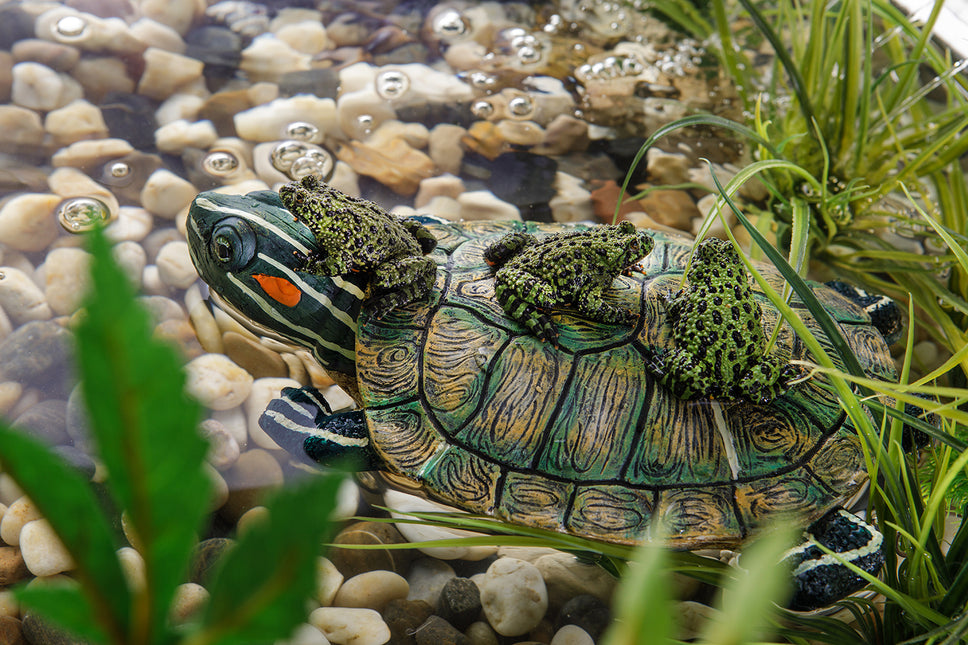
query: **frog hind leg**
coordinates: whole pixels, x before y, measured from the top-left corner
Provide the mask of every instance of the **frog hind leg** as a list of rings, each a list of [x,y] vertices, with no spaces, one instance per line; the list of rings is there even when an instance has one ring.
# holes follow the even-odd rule
[[[669,389],[679,398],[685,400],[716,396],[719,392],[719,385],[707,383],[709,377],[708,368],[700,362],[695,361],[691,354],[676,347],[675,349],[653,351],[647,361],[647,367],[663,386]]]
[[[536,240],[531,234],[523,232],[511,232],[503,236],[497,241],[489,245],[485,250],[483,255],[485,261],[489,266],[496,267],[501,267],[512,257],[517,254],[526,247],[536,242]]]
[[[604,291],[611,286],[613,280],[612,276],[605,275],[603,276],[594,276],[585,280],[585,284],[573,291],[575,295],[574,303],[578,310],[595,320],[608,323],[634,323],[639,317],[637,313],[607,301],[603,297]]]
[[[745,398],[756,403],[766,404],[784,393],[788,388],[787,382],[796,375],[798,371],[794,366],[775,360],[764,359],[749,368],[731,389],[730,394],[737,398]]]
[[[411,303],[425,296],[431,291],[436,275],[436,264],[429,258],[412,256],[389,261],[377,267],[374,271],[374,293],[366,303],[372,314],[379,318],[394,309]]]
[[[555,290],[549,283],[529,273],[509,267],[504,267],[498,271],[495,277],[495,295],[507,315],[524,326],[540,339],[555,341],[557,333],[552,322],[545,312],[558,304]]]

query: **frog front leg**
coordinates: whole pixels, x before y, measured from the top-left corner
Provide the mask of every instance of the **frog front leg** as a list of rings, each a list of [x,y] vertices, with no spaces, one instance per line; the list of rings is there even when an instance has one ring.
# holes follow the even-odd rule
[[[406,218],[400,218],[400,223],[414,238],[418,243],[423,254],[431,253],[437,246],[437,240],[431,231],[418,222],[414,220]]]
[[[522,324],[540,339],[554,341],[558,334],[546,312],[559,304],[554,287],[545,280],[525,271],[508,267],[504,267],[495,274],[495,296],[509,317]]]
[[[578,277],[572,284],[571,292],[575,306],[583,313],[595,320],[608,323],[634,323],[638,318],[638,314],[622,307],[605,300],[603,296],[604,292],[611,287],[614,280],[614,276],[603,274],[598,275],[586,275]]]
[[[409,256],[390,260],[379,265],[374,269],[373,294],[367,304],[375,316],[379,318],[393,309],[409,304],[425,296],[431,291],[436,275],[436,264],[430,258]]]

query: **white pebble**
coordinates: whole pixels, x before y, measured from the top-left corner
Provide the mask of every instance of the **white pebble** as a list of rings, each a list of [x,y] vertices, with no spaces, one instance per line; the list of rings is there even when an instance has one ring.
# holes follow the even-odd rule
[[[52,172],[48,178],[48,184],[52,192],[63,198],[80,197],[89,197],[96,198],[108,207],[110,221],[119,214],[119,203],[114,194],[80,170],[70,167],[61,167]]]
[[[283,9],[288,14],[302,14],[294,17],[296,21],[277,26],[280,19],[289,17],[281,15],[274,20],[270,27],[276,37],[298,53],[313,55],[327,49],[330,45],[325,29],[321,21],[319,12],[299,9]],[[316,18],[310,18],[313,14]]]
[[[33,110],[13,105],[0,105],[0,132],[3,132],[4,146],[7,152],[15,152],[19,150],[32,151],[43,142],[45,135],[44,129],[39,115]]]
[[[465,186],[463,180],[458,177],[451,174],[444,174],[438,176],[427,178],[420,181],[419,188],[414,201],[415,208],[419,210],[426,206],[433,198],[442,196],[455,199],[465,192]]]
[[[173,219],[182,211],[188,207],[198,191],[190,182],[165,169],[157,169],[147,180],[140,194],[142,206],[154,215],[168,219]]]
[[[194,82],[202,77],[204,63],[195,59],[153,47],[147,49],[144,54],[145,68],[137,87],[138,93],[153,99],[163,100],[174,94],[177,90]]]
[[[556,175],[555,185],[556,189],[556,194],[549,202],[553,218],[557,222],[577,222],[593,220],[595,216],[590,192],[582,186],[582,180],[569,174],[558,171]]]
[[[56,248],[49,253],[44,264],[45,282],[46,280],[45,297],[50,307],[57,315],[69,315],[75,312],[88,292],[90,283],[89,269],[92,256],[87,252],[78,248]]]
[[[40,512],[26,496],[20,496],[9,504],[0,521],[0,540],[11,546],[18,546],[20,539],[20,534],[24,525],[30,522],[41,518]]]
[[[14,592],[6,588],[0,590],[0,616],[7,616],[16,618],[20,618],[20,609],[15,597]]]
[[[250,393],[253,381],[251,375],[222,354],[203,354],[190,361],[185,367],[187,378],[186,388],[188,393],[212,410],[226,410],[242,403]]]
[[[391,105],[377,94],[374,88],[367,87],[358,91],[341,93],[337,103],[337,119],[343,135],[353,138],[365,139],[385,122],[396,118],[396,114]]]
[[[569,624],[564,626],[556,632],[551,641],[550,645],[595,645],[595,642],[589,634],[579,626],[573,624]]]
[[[340,588],[343,583],[344,577],[330,560],[321,556],[317,558],[316,577],[316,585],[315,598],[321,606],[332,606]]]
[[[127,140],[112,138],[110,139],[89,140],[78,141],[56,152],[51,158],[51,162],[54,167],[65,167],[78,168],[96,166],[129,154],[135,150]]]
[[[231,435],[242,449],[246,447],[248,442],[247,423],[244,412],[241,407],[235,407],[230,409],[213,411],[210,416],[214,420],[220,423],[225,430]]]
[[[405,599],[409,591],[409,585],[404,577],[391,571],[375,570],[359,574],[346,580],[339,589],[333,602],[335,607],[347,607],[366,608],[382,611],[391,600],[398,599]]]
[[[300,388],[301,384],[293,379],[278,377],[267,377],[256,379],[252,384],[251,391],[245,403],[245,409],[249,420],[248,429],[249,437],[255,446],[272,450],[279,450],[280,446],[259,427],[258,422],[260,416],[271,400],[280,397],[282,388],[289,387]]]
[[[296,627],[289,639],[283,645],[329,645],[329,642],[321,631],[312,625],[304,623]]]
[[[13,381],[0,382],[0,416],[9,418],[9,412],[18,402],[23,392],[23,387],[19,382]],[[0,503],[0,509],[5,510],[6,506]],[[0,521],[2,521],[3,513],[4,512],[0,511]],[[3,308],[0,308],[1,313]]]
[[[189,582],[177,586],[169,607],[169,617],[172,623],[176,625],[184,624],[199,613],[208,602],[210,595],[206,589],[198,584]]]
[[[163,127],[167,126],[179,120],[193,122],[197,120],[197,116],[205,102],[205,98],[193,94],[181,93],[176,93],[164,101],[155,112],[155,117],[158,124]],[[208,146],[192,145],[193,141],[182,145],[176,149],[180,150],[186,147],[195,147],[200,148]],[[156,141],[159,146],[163,144],[159,139],[159,135],[156,130]],[[205,139],[209,137],[208,132],[204,133]],[[166,141],[164,145],[170,145]]]
[[[456,509],[439,504],[426,499],[398,491],[390,490],[384,495],[385,504],[391,509],[391,517],[398,519],[407,519],[410,512],[460,512]],[[468,531],[418,524],[402,523],[395,526],[409,542],[430,542],[438,540],[449,540],[467,537],[479,537],[483,534]],[[458,547],[423,547],[418,549],[425,554],[443,560],[461,559],[475,561],[496,553],[496,547]]]
[[[68,75],[59,73],[44,65],[34,62],[21,62],[12,67],[11,101],[16,105],[41,111],[48,111],[63,107],[73,101],[82,98],[83,91],[79,83]]]
[[[131,547],[123,547],[117,550],[117,556],[123,573],[130,589],[138,591],[146,589],[146,573],[144,560],[140,553],[135,549]]]
[[[465,192],[456,199],[461,207],[461,218],[468,220],[521,220],[519,208],[498,198],[489,191],[482,190]]]
[[[59,196],[51,194],[28,193],[12,197],[0,207],[0,238],[6,246],[22,251],[31,252],[43,250],[57,238],[59,227],[53,214],[55,209],[62,200]]]
[[[80,140],[102,138],[108,136],[108,130],[102,114],[100,108],[82,99],[78,99],[61,108],[49,112],[45,117],[44,128],[61,145],[66,145]]]
[[[0,309],[6,313],[14,324],[19,325],[29,321],[38,320],[47,320],[51,318],[52,312],[46,301],[44,294],[34,281],[24,272],[13,267],[0,267]]]
[[[329,641],[338,645],[382,645],[390,639],[391,635],[389,628],[378,612],[370,609],[327,607],[321,607],[316,609],[310,614],[309,623],[321,631]]]
[[[105,230],[106,237],[113,242],[130,241],[138,242],[146,237],[153,227],[153,216],[143,208],[132,206],[121,206],[118,212],[118,217],[107,226]]]
[[[160,127],[155,132],[155,140],[157,148],[162,152],[173,153],[180,153],[187,147],[207,149],[219,137],[211,121],[204,120],[191,123],[184,119],[178,119]]]
[[[169,27],[180,34],[186,33],[196,19],[196,14],[202,11],[205,5],[192,0],[144,0],[137,5],[141,13],[157,22]]]
[[[141,18],[130,25],[130,33],[148,46],[179,54],[184,53],[185,44],[178,32],[166,25],[149,18]]]
[[[324,136],[342,135],[336,123],[336,105],[333,99],[316,97],[311,95],[301,94],[286,98],[278,98],[268,103],[238,113],[233,117],[236,130],[240,138],[250,141],[259,142],[276,141],[284,138],[287,125],[296,121],[307,122],[317,127]]]
[[[271,34],[262,34],[254,39],[251,44],[242,51],[239,69],[245,72],[251,81],[273,81],[283,74],[296,71],[305,71],[311,69],[311,56],[293,49],[289,44]]]
[[[138,243],[131,241],[124,241],[114,246],[112,253],[113,257],[130,281],[136,288],[140,288],[143,271],[147,263],[147,259],[145,251]]]
[[[43,519],[39,519],[26,523],[20,531],[20,543],[21,553],[28,570],[34,575],[40,577],[48,576],[71,570],[75,565],[70,555],[47,521]]]
[[[493,563],[486,572],[481,589],[481,600],[484,612],[490,625],[500,634],[506,636],[518,636],[526,633],[538,625],[544,616],[548,606],[547,591],[539,570],[532,564],[525,561],[512,558],[501,558]]]
[[[174,241],[166,244],[159,250],[156,260],[160,278],[168,286],[177,289],[186,289],[196,281],[198,276],[190,257],[188,243],[183,241]]]
[[[7,473],[0,473],[0,504],[5,504],[8,508],[17,500],[24,496],[23,492],[12,478]],[[0,527],[0,539],[10,544],[4,537],[2,529]],[[16,532],[19,533],[19,527]]]

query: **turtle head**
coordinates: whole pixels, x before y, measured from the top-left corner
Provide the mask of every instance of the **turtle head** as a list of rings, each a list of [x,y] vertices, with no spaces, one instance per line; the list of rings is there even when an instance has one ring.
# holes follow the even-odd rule
[[[309,349],[325,369],[355,377],[355,344],[357,319],[365,293],[365,282],[362,276],[321,276],[301,271],[307,257],[320,252],[312,232],[286,209],[274,191],[257,191],[242,196],[205,191],[196,197],[189,211],[187,233],[190,255],[199,274],[223,307],[257,331]]]

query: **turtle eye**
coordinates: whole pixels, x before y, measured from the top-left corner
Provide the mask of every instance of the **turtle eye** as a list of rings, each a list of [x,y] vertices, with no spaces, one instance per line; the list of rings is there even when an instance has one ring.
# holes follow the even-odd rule
[[[218,263],[227,270],[237,270],[246,266],[254,258],[256,247],[256,239],[255,234],[249,225],[239,218],[226,218],[215,230],[212,236],[211,247],[212,254]]]

